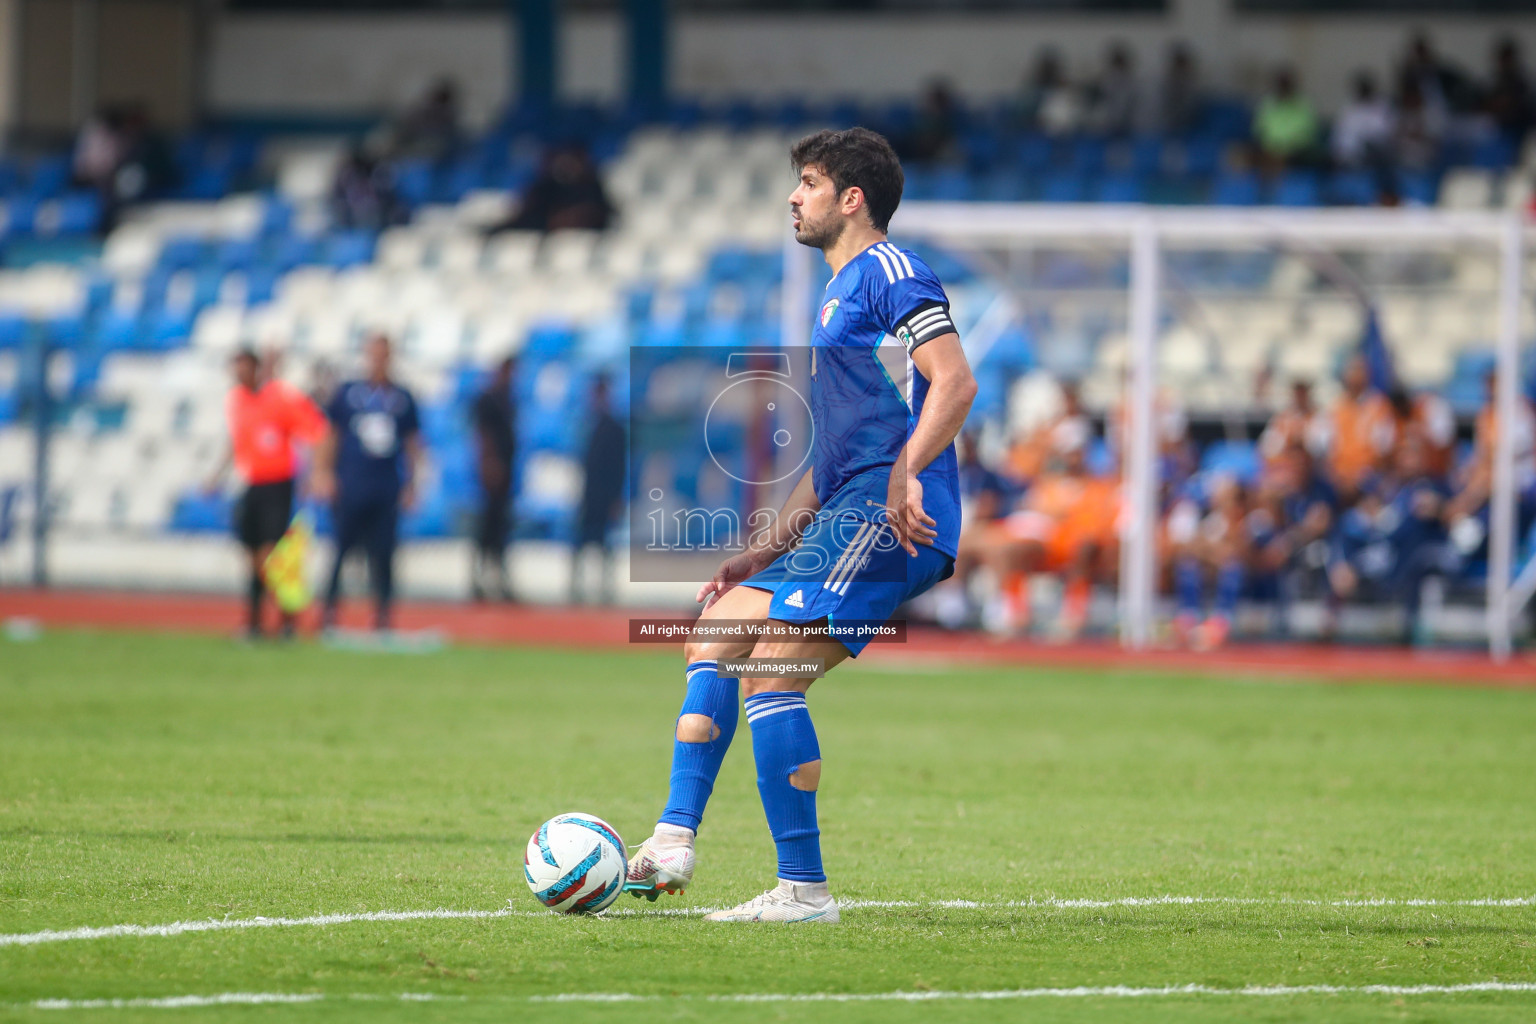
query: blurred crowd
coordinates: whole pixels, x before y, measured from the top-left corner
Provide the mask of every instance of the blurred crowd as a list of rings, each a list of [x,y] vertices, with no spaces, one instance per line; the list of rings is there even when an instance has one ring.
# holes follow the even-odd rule
[[[1288,404],[1273,415],[1255,444],[1218,442],[1200,458],[1176,398],[1160,393],[1155,408],[1159,473],[1158,547],[1159,587],[1176,608],[1172,641],[1204,650],[1226,642],[1242,602],[1265,607],[1269,631],[1284,632],[1288,604],[1302,598],[1316,598],[1325,609],[1324,635],[1332,633],[1344,602],[1367,601],[1398,608],[1398,639],[1425,640],[1425,595],[1478,580],[1487,556],[1494,447],[1499,426],[1490,377],[1487,403],[1477,416],[1470,446],[1458,442],[1456,417],[1438,394],[1375,386],[1367,357],[1355,354],[1342,368],[1338,399],[1319,408],[1308,380],[1293,381]],[[965,520],[955,577],[940,589],[935,611],[950,626],[981,624],[1002,635],[1034,632],[1035,578],[1058,582],[1060,598],[1047,602],[1057,616],[1040,630],[1065,640],[1088,627],[1092,588],[1117,586],[1124,511],[1120,463],[1125,420],[1123,407],[1109,411],[1101,429],[1083,407],[1073,383],[1053,385],[1039,415],[988,460],[969,434],[960,441]],[[1513,427],[1520,531],[1527,530],[1536,514],[1536,412],[1523,397]]]
[[[1516,154],[1536,120],[1536,99],[1518,42],[1508,35],[1492,41],[1488,67],[1474,74],[1442,56],[1427,33],[1413,35],[1387,82],[1365,69],[1354,74],[1350,96],[1329,123],[1291,66],[1274,67],[1262,95],[1253,95],[1248,147],[1234,148],[1227,160],[1272,173],[1301,167],[1372,171],[1385,178],[1394,170],[1435,171],[1447,146],[1499,139]],[[1213,93],[1203,80],[1194,51],[1181,42],[1170,45],[1161,68],[1149,75],[1138,68],[1131,47],[1119,42],[1108,47],[1101,66],[1089,76],[1072,79],[1060,54],[1050,47],[1040,50],[1012,105],[1016,129],[1058,138],[1083,134],[1111,139],[1138,137],[1187,137],[1198,130]],[[929,85],[913,128],[899,143],[903,156],[920,160],[943,160],[958,156],[963,121],[961,101],[948,84],[938,80]]]

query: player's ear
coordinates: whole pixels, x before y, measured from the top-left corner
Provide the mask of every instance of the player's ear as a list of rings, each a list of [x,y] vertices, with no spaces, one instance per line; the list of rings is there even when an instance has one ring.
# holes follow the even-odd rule
[[[840,202],[840,212],[845,215],[852,215],[865,205],[865,198],[861,188],[853,185],[843,191]]]

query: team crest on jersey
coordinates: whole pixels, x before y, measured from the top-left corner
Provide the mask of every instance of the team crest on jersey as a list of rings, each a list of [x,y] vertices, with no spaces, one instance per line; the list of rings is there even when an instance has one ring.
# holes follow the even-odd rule
[[[840,305],[839,299],[833,298],[826,303],[822,308],[820,314],[820,323],[823,327],[827,326],[830,320]]]

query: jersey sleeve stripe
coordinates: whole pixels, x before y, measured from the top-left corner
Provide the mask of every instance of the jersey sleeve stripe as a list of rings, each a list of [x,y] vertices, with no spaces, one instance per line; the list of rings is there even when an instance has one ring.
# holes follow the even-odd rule
[[[886,255],[880,251],[879,245],[871,247],[871,251],[880,263],[890,284],[894,284],[897,278],[895,273]]]
[[[915,273],[910,262],[904,253],[898,248],[890,244],[890,250],[900,261],[905,270],[907,277],[913,277]]]

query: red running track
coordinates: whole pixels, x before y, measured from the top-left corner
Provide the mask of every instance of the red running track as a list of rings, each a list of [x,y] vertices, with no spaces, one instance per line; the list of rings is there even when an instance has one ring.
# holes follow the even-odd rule
[[[1023,668],[1104,668],[1303,681],[1368,684],[1408,683],[1489,688],[1536,689],[1536,658],[1525,652],[1500,665],[1486,655],[1470,651],[1287,644],[1236,644],[1207,654],[1165,649],[1131,652],[1107,642],[1050,645],[1022,640],[999,641],[980,635],[913,627],[905,644],[872,645],[864,657],[871,661],[942,668],[946,664],[1014,665]],[[232,635],[243,618],[243,603],[235,596],[0,588],[0,620],[25,616],[50,627],[81,627],[145,631],[188,631]],[[395,625],[406,630],[436,629],[461,642],[532,646],[628,648],[630,619],[646,616],[645,610],[451,604],[410,602],[398,606]],[[342,625],[362,627],[368,623],[366,607],[358,604],[344,610]],[[650,611],[651,616],[678,617],[683,613],[674,609]]]

